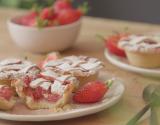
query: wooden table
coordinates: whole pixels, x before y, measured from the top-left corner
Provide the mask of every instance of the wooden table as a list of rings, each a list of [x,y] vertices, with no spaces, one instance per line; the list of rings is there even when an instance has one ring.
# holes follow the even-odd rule
[[[81,32],[79,37],[74,47],[68,50],[61,53],[63,56],[75,54],[75,55],[79,55],[79,54],[92,56],[100,59],[105,62],[106,69],[109,74],[116,76],[120,78],[124,81],[126,89],[123,97],[119,103],[106,110],[103,111],[96,114],[91,115],[69,120],[60,121],[33,123],[39,125],[46,124],[51,125],[49,124],[72,125],[90,125],[88,124],[95,125],[124,125],[126,121],[134,115],[138,111],[144,106],[144,103],[141,96],[142,95],[142,91],[145,86],[150,83],[159,83],[159,81],[155,79],[148,78],[129,72],[124,71],[114,66],[108,62],[105,58],[103,53],[104,51],[104,44],[94,36],[97,34],[105,35],[105,36],[109,35],[113,33],[113,31],[118,31],[122,32],[128,26],[129,31],[135,33],[140,33],[147,32],[156,31],[160,30],[160,26],[147,24],[129,22],[97,18],[85,17],[83,20],[83,24]],[[28,52],[21,50],[14,45],[10,36],[7,29],[6,22],[7,19],[18,14],[23,13],[22,11],[2,9],[0,9],[0,58],[3,58],[12,56],[21,57],[28,56],[32,61],[37,62],[44,59],[45,55],[32,54]],[[9,125],[13,124],[17,125],[34,124],[29,122],[15,122],[3,120],[0,120],[0,124]],[[140,124],[143,125],[148,125],[147,120]]]

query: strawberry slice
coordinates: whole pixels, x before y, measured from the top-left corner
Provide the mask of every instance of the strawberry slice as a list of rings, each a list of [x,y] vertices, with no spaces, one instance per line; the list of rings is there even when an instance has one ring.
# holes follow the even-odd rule
[[[105,83],[98,81],[93,81],[86,84],[81,88],[77,91],[73,97],[73,100],[77,103],[94,103],[99,101],[103,98],[105,94],[108,90],[113,81],[114,80],[110,80],[107,82],[107,86]]]

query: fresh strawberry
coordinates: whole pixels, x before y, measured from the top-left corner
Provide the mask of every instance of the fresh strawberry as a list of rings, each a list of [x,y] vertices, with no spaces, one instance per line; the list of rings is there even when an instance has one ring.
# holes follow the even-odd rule
[[[111,80],[110,80],[106,83],[108,83],[106,86],[106,84],[99,81],[93,81],[86,84],[81,88],[77,91],[73,97],[73,100],[78,103],[94,103],[100,101],[108,90],[110,86],[113,81]]]
[[[72,0],[58,0],[55,2],[53,7],[55,12],[58,13],[63,10],[65,9],[69,9],[72,8],[71,1]]]
[[[31,24],[32,21],[33,23],[33,21],[36,17],[38,14],[38,13],[33,11],[33,12],[30,13],[24,16],[17,20],[18,22],[19,23],[23,25],[26,25],[27,26]]]
[[[13,95],[13,91],[10,87],[6,86],[2,86],[4,87],[0,88],[0,97],[2,97],[6,99],[6,100],[10,100],[10,99]]]
[[[40,13],[40,18],[46,20],[44,19],[48,20],[52,20],[56,18],[56,14],[54,12],[53,8],[44,8]]]
[[[78,11],[74,9],[65,9],[67,10],[62,10],[58,15],[57,19],[60,24],[63,25],[72,23],[78,20],[78,18],[79,20],[81,16],[79,12],[80,11]]]
[[[127,56],[126,55],[124,51],[125,50],[123,50],[118,47],[118,43],[120,39],[128,36],[128,34],[115,34],[117,35],[110,36],[106,41],[106,46],[110,52],[116,55],[123,57]]]

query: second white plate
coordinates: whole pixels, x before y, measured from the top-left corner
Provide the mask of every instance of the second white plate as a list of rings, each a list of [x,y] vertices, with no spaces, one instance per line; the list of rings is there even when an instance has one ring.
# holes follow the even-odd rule
[[[137,67],[132,65],[128,63],[128,60],[122,57],[119,57],[110,53],[107,49],[105,49],[104,53],[105,57],[109,60],[108,61],[116,66],[125,70],[130,71],[137,73],[141,73],[140,74],[152,77],[155,77],[160,78],[160,69],[150,69]]]

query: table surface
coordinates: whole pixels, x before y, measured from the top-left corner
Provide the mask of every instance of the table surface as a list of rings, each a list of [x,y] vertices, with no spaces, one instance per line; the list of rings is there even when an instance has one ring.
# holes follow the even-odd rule
[[[145,105],[141,97],[143,88],[148,84],[152,83],[157,84],[160,80],[145,77],[137,74],[125,71],[114,66],[107,61],[104,56],[104,43],[96,38],[96,34],[100,34],[106,36],[111,35],[114,31],[123,32],[127,27],[129,32],[136,33],[155,32],[159,32],[160,26],[156,25],[147,24],[113,20],[107,19],[101,19],[97,18],[85,17],[83,20],[83,24],[80,35],[74,47],[68,50],[61,53],[64,56],[76,54],[74,55],[86,55],[96,57],[100,59],[105,62],[106,70],[109,74],[121,78],[124,82],[126,90],[123,97],[120,102],[110,108],[98,113],[91,115],[73,119],[60,121],[46,122],[39,122],[34,124],[41,125],[46,124],[44,125],[50,124],[73,125],[90,125],[88,124],[97,125],[124,125],[129,118],[130,118]],[[23,57],[28,56],[28,58],[35,62],[40,61],[44,59],[45,55],[31,54],[33,53],[26,52],[16,47],[12,41],[8,32],[6,23],[7,19],[13,16],[23,13],[22,11],[18,10],[9,9],[1,8],[0,11],[0,58],[13,57]],[[0,120],[0,124],[7,125],[15,124],[16,125],[21,125],[22,122],[16,122],[4,120]],[[148,125],[148,118],[141,123],[141,125]],[[23,121],[23,125],[28,124],[33,124],[32,122],[24,122]]]

